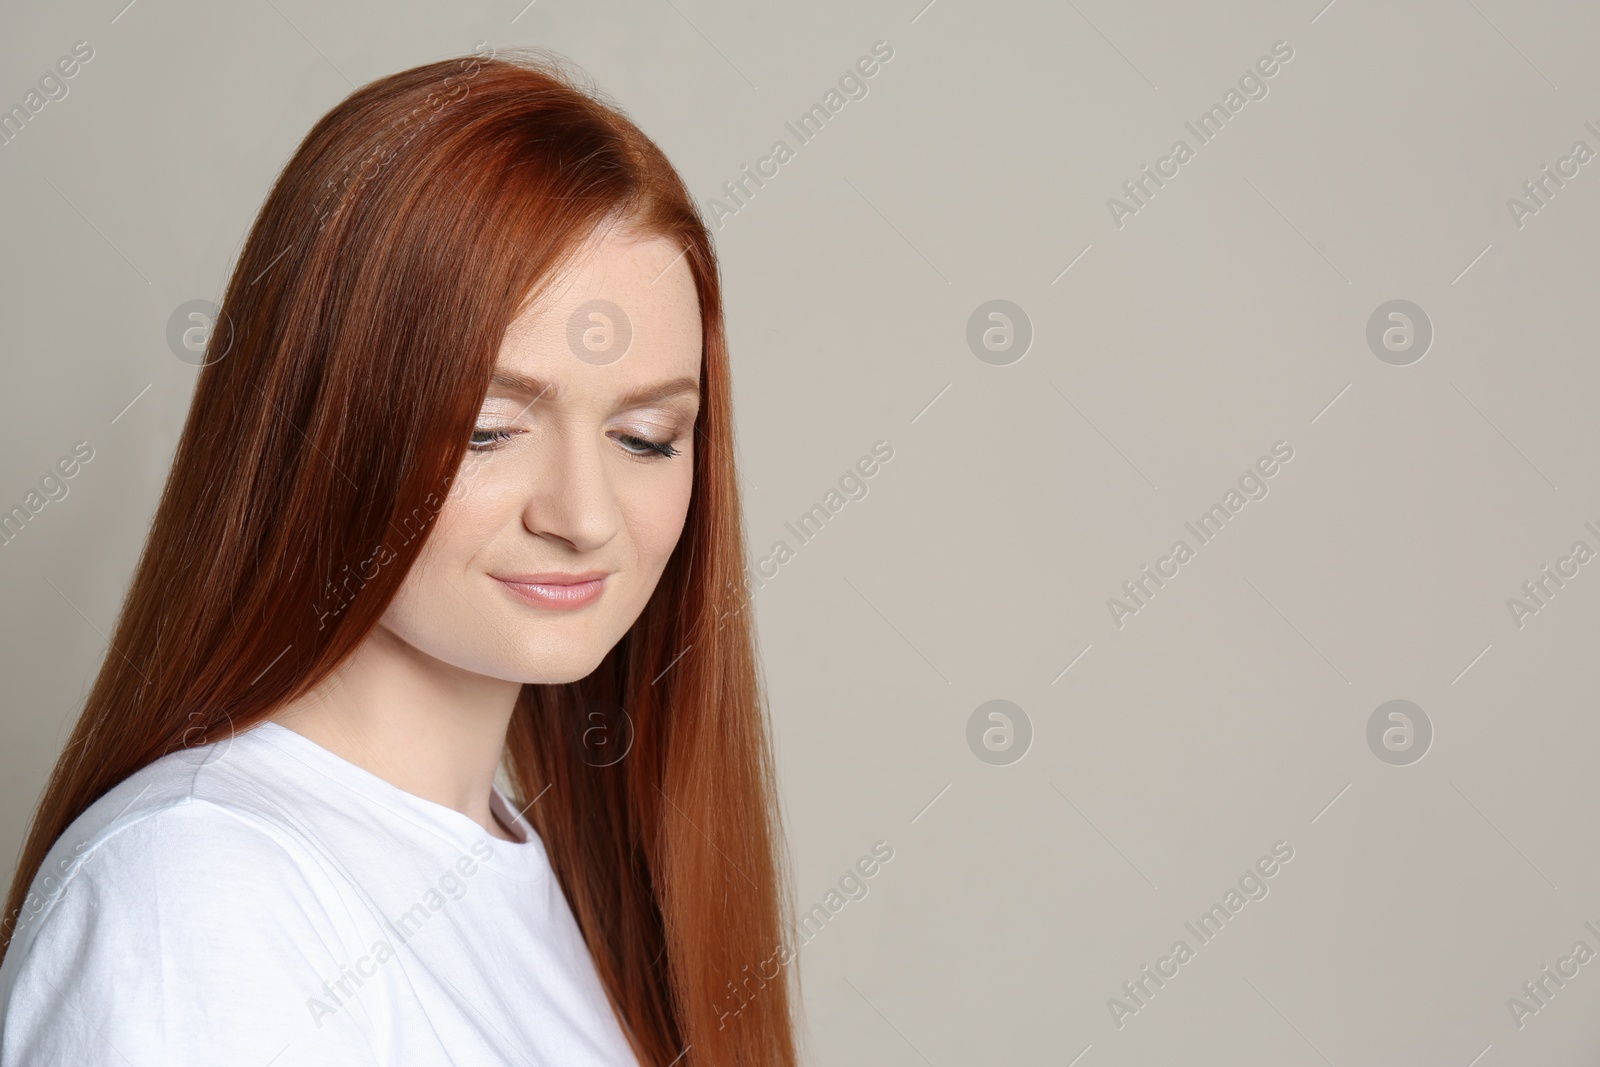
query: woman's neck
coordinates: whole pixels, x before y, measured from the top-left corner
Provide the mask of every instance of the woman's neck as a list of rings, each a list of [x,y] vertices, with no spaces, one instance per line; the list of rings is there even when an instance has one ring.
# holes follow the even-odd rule
[[[478,675],[426,656],[379,624],[354,654],[316,688],[276,710],[267,717],[407,792],[464,813],[498,839],[517,840],[492,813],[490,795],[520,683]]]

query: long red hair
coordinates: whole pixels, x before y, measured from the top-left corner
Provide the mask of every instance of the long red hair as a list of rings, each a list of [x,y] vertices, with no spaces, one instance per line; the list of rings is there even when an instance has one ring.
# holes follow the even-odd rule
[[[381,78],[352,93],[311,129],[274,184],[233,269],[164,492],[102,667],[37,809],[7,900],[6,945],[43,858],[70,823],[118,782],[165,754],[245,729],[326,678],[373,630],[422,546],[470,437],[506,327],[591,233],[619,219],[634,233],[668,238],[682,248],[697,289],[703,330],[702,392],[691,501],[681,540],[642,616],[589,677],[569,684],[524,686],[507,735],[507,768],[538,830],[612,1002],[643,1065],[794,1065],[790,967],[753,983],[751,973],[789,944],[788,874],[743,564],[742,514],[735,470],[730,378],[717,263],[709,234],[684,184],[657,145],[555,56],[523,49],[433,62]],[[627,757],[604,767],[584,740],[595,707],[622,707],[634,733]]]

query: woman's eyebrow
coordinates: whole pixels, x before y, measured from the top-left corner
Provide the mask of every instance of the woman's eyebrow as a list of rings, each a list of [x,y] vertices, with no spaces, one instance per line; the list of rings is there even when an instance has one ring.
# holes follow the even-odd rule
[[[491,375],[491,386],[507,392],[530,398],[530,403],[542,398],[554,401],[560,398],[559,388],[553,383],[546,382],[538,378],[511,371],[497,370]],[[695,377],[682,376],[635,388],[620,397],[618,406],[625,407],[662,400],[684,393],[699,394],[700,384]]]
[[[497,369],[491,376],[491,391],[497,388],[502,391],[530,397],[535,400],[548,395],[553,401],[559,397],[559,391],[553,383],[546,383],[539,379],[514,372]]]
[[[686,393],[694,394],[698,398],[700,390],[700,383],[696,378],[684,376],[671,379],[633,389],[619,398],[619,407],[629,407],[639,404],[655,402]]]

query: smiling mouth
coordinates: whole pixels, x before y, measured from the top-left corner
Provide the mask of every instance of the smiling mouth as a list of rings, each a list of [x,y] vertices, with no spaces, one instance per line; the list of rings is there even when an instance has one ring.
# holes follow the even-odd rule
[[[577,575],[549,574],[509,577],[491,576],[521,602],[538,608],[560,610],[578,608],[593,602],[603,591],[608,576],[604,571]]]

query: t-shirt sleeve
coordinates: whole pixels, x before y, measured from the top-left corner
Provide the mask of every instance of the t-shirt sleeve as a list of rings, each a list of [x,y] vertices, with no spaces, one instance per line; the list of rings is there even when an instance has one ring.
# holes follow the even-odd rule
[[[87,851],[44,909],[32,919],[36,930],[11,945],[23,952],[0,1023],[0,1067],[312,1067],[376,1067],[372,1018],[360,992],[347,981],[352,945],[338,895],[317,863],[272,833],[215,805],[191,801],[147,816]]]

